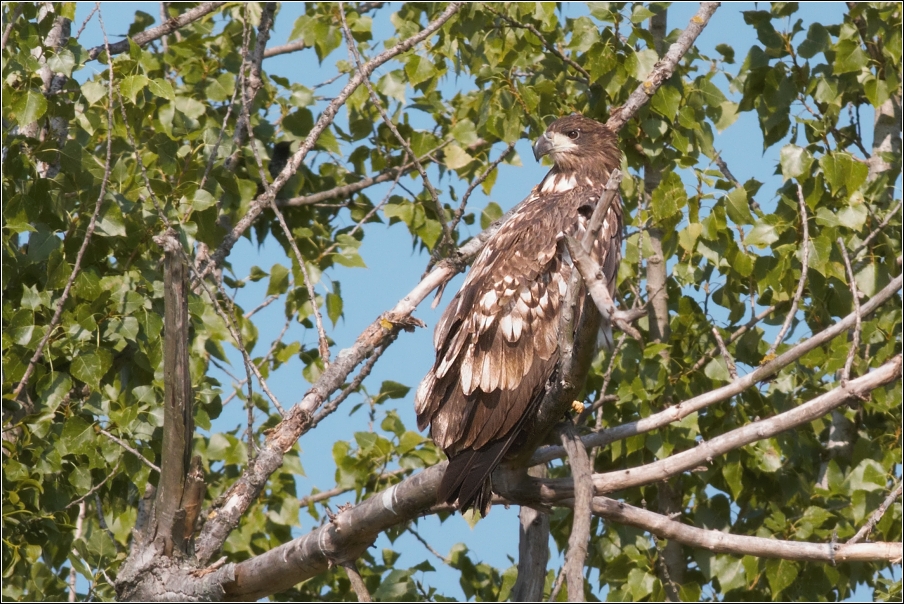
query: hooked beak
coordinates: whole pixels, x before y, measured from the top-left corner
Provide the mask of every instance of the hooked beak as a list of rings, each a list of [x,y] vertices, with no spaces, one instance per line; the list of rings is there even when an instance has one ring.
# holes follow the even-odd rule
[[[533,151],[535,160],[539,161],[541,157],[549,153],[553,148],[553,142],[548,137],[545,132],[536,142],[533,147]]]

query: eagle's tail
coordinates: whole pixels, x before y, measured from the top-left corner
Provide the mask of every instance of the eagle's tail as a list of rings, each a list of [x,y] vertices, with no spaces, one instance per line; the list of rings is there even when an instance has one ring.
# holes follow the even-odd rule
[[[492,500],[492,473],[499,464],[513,439],[509,438],[491,444],[485,448],[478,450],[467,450],[450,457],[449,463],[437,492],[437,503],[456,504],[462,513],[471,508],[477,509],[484,518],[488,515]]]

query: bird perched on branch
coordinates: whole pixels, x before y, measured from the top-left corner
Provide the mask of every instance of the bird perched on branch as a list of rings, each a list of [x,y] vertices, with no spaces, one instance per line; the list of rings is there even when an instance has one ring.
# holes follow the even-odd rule
[[[429,425],[433,441],[443,449],[450,461],[437,493],[437,502],[455,504],[462,512],[475,506],[485,517],[492,501],[491,472],[526,440],[525,420],[535,413],[559,362],[559,321],[573,268],[562,240],[566,236],[581,237],[612,171],[620,165],[616,135],[604,125],[576,113],[553,122],[533,146],[536,159],[549,154],[555,166],[488,241],[472,267],[462,287],[444,313],[435,330],[436,362],[417,390],[415,405],[420,430]],[[599,263],[613,295],[622,239],[622,208],[618,197],[610,205],[598,238],[592,245],[591,256]]]

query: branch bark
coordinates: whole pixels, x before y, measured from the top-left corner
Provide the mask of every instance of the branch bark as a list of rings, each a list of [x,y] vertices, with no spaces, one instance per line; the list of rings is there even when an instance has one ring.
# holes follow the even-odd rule
[[[568,600],[574,602],[585,602],[583,570],[587,554],[587,545],[590,539],[591,501],[593,496],[591,478],[592,469],[586,449],[582,445],[574,426],[570,421],[565,421],[561,434],[563,445],[568,453],[569,463],[571,467],[575,491],[575,498],[572,529],[568,542],[568,547],[565,558],[565,570]]]
[[[131,41],[140,46],[144,46],[155,40],[172,33],[201,18],[215,11],[226,2],[205,2],[176,17],[172,18],[165,23],[132,36]],[[129,38],[109,45],[108,55],[114,55],[129,51]],[[95,60],[105,49],[104,45],[100,45],[88,50],[88,60]]]
[[[643,419],[616,427],[593,433],[581,438],[586,447],[604,446],[627,437],[648,432],[684,418],[688,415],[716,403],[730,398],[759,382],[770,377],[808,352],[828,342],[838,335],[845,332],[855,324],[857,317],[852,313],[837,323],[807,340],[796,345],[778,357],[728,385],[692,398]],[[899,275],[871,299],[861,306],[861,316],[867,316],[899,291],[904,283],[904,276]],[[530,461],[531,465],[547,462],[565,456],[564,448],[554,446],[548,446],[536,452]]]
[[[687,52],[708,23],[713,13],[720,6],[720,2],[702,2],[698,11],[685,29],[663,58],[656,64],[648,77],[629,97],[623,106],[613,111],[606,125],[614,132],[619,131],[623,126],[641,107],[645,105],[666,80],[672,76],[674,69],[678,62]]]
[[[447,22],[462,7],[461,3],[451,3],[439,16],[418,33],[374,57],[361,68],[352,74],[348,83],[325,109],[299,148],[288,161],[286,166],[274,181],[271,187],[252,202],[249,209],[223,241],[211,257],[212,264],[217,267],[222,263],[242,234],[271,202],[304,160],[325,129],[331,125],[341,107],[352,93],[380,66],[400,54],[407,51],[428,38]]]
[[[901,559],[901,543],[846,544],[798,542],[767,538],[738,535],[688,526],[664,516],[603,497],[594,497],[592,505],[594,514],[603,518],[649,531],[658,536],[691,546],[702,548],[713,552],[783,559],[828,563],[858,561],[895,561]]]
[[[521,506],[519,513],[520,526],[519,537],[518,575],[511,596],[513,602],[539,602],[544,589],[549,552],[550,521],[548,513],[526,506]],[[543,464],[529,468],[528,474],[538,478],[545,478],[548,472]]]

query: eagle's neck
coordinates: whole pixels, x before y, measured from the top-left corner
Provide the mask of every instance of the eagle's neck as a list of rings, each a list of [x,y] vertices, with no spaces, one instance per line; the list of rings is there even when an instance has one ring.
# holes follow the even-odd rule
[[[602,187],[608,180],[611,172],[609,167],[602,163],[590,165],[584,164],[572,164],[561,162],[557,162],[540,184],[539,189],[541,193],[564,193],[579,187],[595,189]]]

